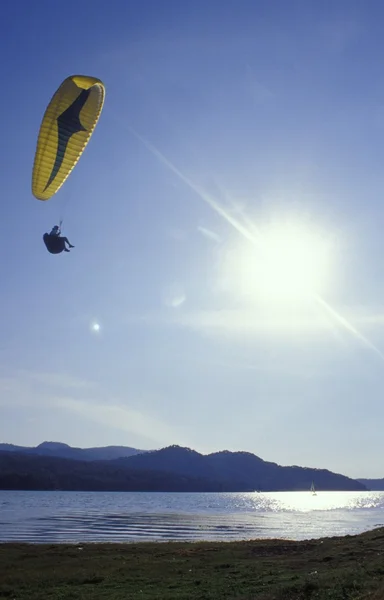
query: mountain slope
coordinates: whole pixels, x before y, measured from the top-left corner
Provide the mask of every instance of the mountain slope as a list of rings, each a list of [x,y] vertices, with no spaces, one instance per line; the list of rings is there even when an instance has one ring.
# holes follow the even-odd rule
[[[360,482],[360,483],[366,486],[366,488],[372,491],[384,491],[384,478],[378,479],[368,479],[362,478],[356,480]]]
[[[89,448],[84,449],[72,447],[66,444],[57,442],[44,442],[35,447],[27,447],[17,446],[10,444],[0,444],[0,451],[11,452],[21,452],[27,454],[34,454],[42,456],[48,456],[66,458],[77,460],[89,461],[98,460],[111,460],[123,457],[128,457],[145,451],[129,447],[119,446],[113,446]]]
[[[223,491],[223,485],[218,482],[158,471],[138,470],[131,470],[122,464],[113,464],[113,461],[99,461],[91,462],[52,457],[25,454],[14,452],[0,452],[0,490],[51,490],[74,491],[106,491],[191,492],[203,491],[208,492],[218,492]],[[229,488],[225,491],[234,491]]]
[[[140,451],[133,448],[114,446],[103,448],[73,448],[65,444],[50,442],[45,442],[34,448],[22,448],[9,445],[0,445],[1,459],[0,463],[6,470],[6,479],[2,479],[0,486],[8,486],[11,480],[17,487],[27,471],[30,485],[42,485],[42,489],[55,489],[43,487],[53,483],[61,489],[84,489],[82,480],[95,489],[121,489],[140,490],[159,489],[166,491],[252,491],[256,490],[271,491],[309,490],[312,480],[318,490],[358,491],[366,489],[364,482],[355,480],[325,469],[318,469],[296,466],[283,466],[266,461],[251,453],[223,451],[205,455],[190,449],[177,446],[171,446],[155,451]],[[50,462],[28,461],[32,457],[37,459],[50,458]],[[62,460],[67,459],[72,465],[69,471]],[[164,484],[158,483],[162,477]],[[42,475],[43,469],[49,469]],[[81,473],[81,477],[77,478],[77,473]],[[6,450],[1,451],[6,446]]]
[[[282,466],[263,460],[255,455],[245,452],[232,452],[226,451],[205,455],[200,454],[193,450],[176,446],[172,446],[156,451],[149,452],[118,460],[131,469],[140,469],[158,471],[171,472],[193,477],[203,477],[218,481],[236,483],[239,491],[252,490],[274,491],[293,490],[309,490],[313,480],[317,488],[323,490],[365,490],[363,484],[340,474],[333,473],[325,469],[314,469],[296,466]]]

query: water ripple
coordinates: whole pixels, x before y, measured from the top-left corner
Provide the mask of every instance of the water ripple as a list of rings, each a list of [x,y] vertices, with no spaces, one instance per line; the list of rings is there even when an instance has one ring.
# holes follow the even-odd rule
[[[20,541],[38,543],[119,542],[185,540],[191,541],[204,540],[241,540],[271,537],[297,539],[319,538],[323,536],[353,534],[374,528],[381,521],[384,507],[384,493],[323,493],[314,498],[308,493],[250,494],[185,494],[42,492],[0,492],[0,542]]]

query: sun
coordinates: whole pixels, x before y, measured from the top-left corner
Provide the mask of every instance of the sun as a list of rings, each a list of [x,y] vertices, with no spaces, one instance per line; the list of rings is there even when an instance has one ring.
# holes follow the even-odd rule
[[[331,245],[327,236],[306,224],[292,221],[272,223],[258,229],[254,235],[254,243],[245,240],[232,249],[224,260],[224,275],[227,286],[239,297],[253,301],[258,300],[270,303],[289,303],[299,304],[316,295],[324,292],[329,281],[331,262]]]

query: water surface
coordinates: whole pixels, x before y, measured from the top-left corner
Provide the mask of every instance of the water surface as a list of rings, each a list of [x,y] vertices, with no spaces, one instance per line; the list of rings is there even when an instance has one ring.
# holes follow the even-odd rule
[[[39,543],[89,542],[104,541],[116,542],[186,540],[240,540],[275,537],[300,540],[335,535],[356,534],[384,524],[384,492],[320,492],[314,497],[308,492],[251,493],[153,493],[129,492],[125,493],[77,492],[48,492],[0,491],[0,542],[19,541]]]

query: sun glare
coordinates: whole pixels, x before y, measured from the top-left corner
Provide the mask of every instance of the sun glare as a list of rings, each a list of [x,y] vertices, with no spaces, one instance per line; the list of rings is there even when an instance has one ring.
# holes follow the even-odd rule
[[[268,225],[264,228],[258,229],[255,238],[255,244],[243,243],[231,251],[227,257],[224,268],[226,284],[237,294],[252,301],[257,299],[269,302],[292,302],[296,304],[307,301],[312,295],[323,293],[329,281],[330,271],[330,242],[323,236],[300,223],[281,223]]]

